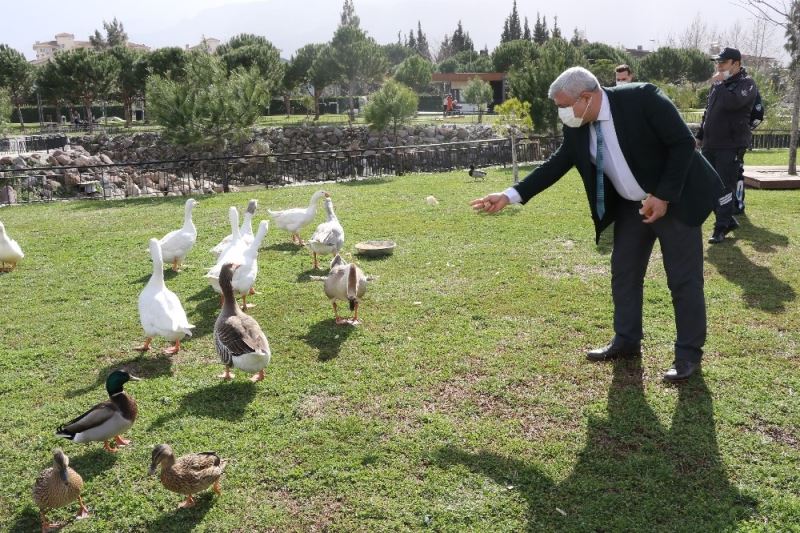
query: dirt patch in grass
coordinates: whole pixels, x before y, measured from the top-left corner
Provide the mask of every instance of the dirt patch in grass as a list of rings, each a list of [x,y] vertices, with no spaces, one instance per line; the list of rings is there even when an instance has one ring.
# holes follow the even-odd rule
[[[757,416],[752,416],[753,425],[748,428],[749,432],[754,432],[774,442],[791,447],[796,450],[800,450],[800,439],[795,428],[783,427],[777,426]]]

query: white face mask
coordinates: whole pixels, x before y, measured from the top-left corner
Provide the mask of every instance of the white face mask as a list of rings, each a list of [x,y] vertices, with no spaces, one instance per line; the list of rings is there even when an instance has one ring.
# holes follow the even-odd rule
[[[558,113],[559,117],[565,126],[573,128],[577,128],[583,125],[583,120],[594,96],[592,94],[581,117],[574,116],[574,111],[572,106],[562,108],[558,107]]]
[[[730,70],[726,70],[720,72],[724,81],[730,78],[731,76],[731,72]]]
[[[619,86],[624,85],[630,83],[630,81],[624,80],[616,80],[616,86]]]

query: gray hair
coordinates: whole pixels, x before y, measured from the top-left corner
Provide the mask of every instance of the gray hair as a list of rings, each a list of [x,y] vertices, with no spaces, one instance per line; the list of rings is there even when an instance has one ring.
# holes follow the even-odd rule
[[[548,99],[553,99],[557,93],[563,93],[573,98],[577,99],[582,92],[590,91],[594,91],[601,86],[595,75],[588,70],[582,67],[571,67],[560,74],[552,83],[549,88],[548,95]]]

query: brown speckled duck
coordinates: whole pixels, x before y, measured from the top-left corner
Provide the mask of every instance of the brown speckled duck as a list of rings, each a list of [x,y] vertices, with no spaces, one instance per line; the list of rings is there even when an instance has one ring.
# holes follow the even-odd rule
[[[170,491],[180,494],[186,495],[186,499],[177,507],[182,508],[192,507],[195,503],[192,495],[213,486],[214,493],[221,494],[219,480],[224,470],[226,463],[214,452],[192,453],[176,459],[170,446],[166,444],[159,444],[152,451],[149,475],[155,475],[158,465],[161,465],[160,479],[163,486]]]
[[[118,446],[124,446],[131,442],[119,436],[132,426],[137,416],[137,406],[135,400],[123,390],[123,385],[130,380],[140,380],[125,371],[117,370],[110,374],[106,381],[106,389],[110,400],[98,404],[78,417],[59,427],[56,431],[56,435],[77,442],[103,441],[104,449],[110,452],[116,452],[118,448],[109,446],[109,440],[114,439]]]
[[[240,310],[235,300],[232,282],[234,270],[239,266],[227,263],[222,266],[219,277],[219,282],[223,297],[223,307],[215,323],[214,330],[214,339],[216,349],[221,361],[225,366],[225,372],[218,377],[227,380],[232,380],[231,367],[255,374],[250,381],[260,381],[264,379],[264,368],[270,363],[271,353],[267,338],[256,320]]]
[[[49,523],[46,517],[46,512],[53,509],[63,507],[77,500],[80,506],[79,511],[75,518],[81,519],[89,516],[88,509],[84,503],[80,494],[83,486],[83,479],[75,470],[69,467],[69,459],[60,448],[53,451],[53,466],[44,469],[39,475],[34,485],[32,493],[35,504],[39,507],[42,529],[42,533],[59,526],[59,524]]]
[[[363,271],[353,263],[347,264],[338,253],[330,263],[330,271],[324,283],[324,292],[332,303],[335,315],[336,324],[347,324],[356,325],[360,323],[358,317],[358,306],[367,289],[367,279]],[[350,310],[354,312],[353,319],[347,319],[339,316],[336,300],[349,302]]]

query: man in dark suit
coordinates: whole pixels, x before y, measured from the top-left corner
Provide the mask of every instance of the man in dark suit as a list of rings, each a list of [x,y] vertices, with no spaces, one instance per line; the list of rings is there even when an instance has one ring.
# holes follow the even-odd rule
[[[615,335],[610,344],[587,353],[591,362],[641,356],[643,287],[646,270],[655,240],[659,240],[674,307],[677,333],[674,364],[663,376],[668,382],[688,379],[699,367],[706,335],[706,316],[703,286],[703,246],[700,226],[724,194],[722,183],[713,168],[696,150],[692,134],[669,99],[655,85],[635,83],[613,88],[602,88],[592,73],[580,67],[574,67],[562,73],[550,87],[549,96],[558,107],[559,116],[564,124],[562,144],[553,155],[518,184],[501,193],[490,194],[471,203],[475,210],[496,213],[510,203],[525,203],[558,180],[574,166],[582,177],[598,239],[603,230],[615,221],[611,263]]]

